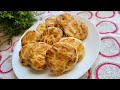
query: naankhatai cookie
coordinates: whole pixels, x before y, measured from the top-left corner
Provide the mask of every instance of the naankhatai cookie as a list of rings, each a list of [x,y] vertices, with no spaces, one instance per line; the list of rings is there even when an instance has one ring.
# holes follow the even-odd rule
[[[32,68],[36,70],[42,71],[42,70],[46,69],[47,66],[46,65],[45,56],[46,58],[46,52],[50,47],[51,49],[51,46],[43,42],[37,42],[35,43],[34,43],[32,48],[30,50],[29,55],[30,53],[29,63]]]
[[[22,46],[24,46],[33,42],[37,42],[35,41],[39,38],[37,37],[40,37],[40,34],[37,32],[33,30],[34,31],[30,31],[26,32],[26,33],[23,37],[21,41]]]
[[[60,15],[56,18],[58,24],[64,28],[68,23],[70,21],[75,18],[71,15],[67,13],[64,13]]]
[[[20,60],[22,64],[27,66],[28,64],[29,66],[29,54],[30,56],[29,51],[30,51],[32,46],[33,46],[33,43],[29,43],[31,44],[28,44],[22,47],[19,53]]]
[[[46,28],[51,27],[56,27],[56,17],[58,16],[52,16],[48,18],[45,20],[45,22]]]
[[[66,27],[64,27],[64,31],[66,35],[70,37],[74,37],[79,39],[82,40],[86,38],[88,34],[88,28],[85,23],[78,21],[74,19],[70,21]]]
[[[48,67],[48,68],[53,74],[58,75],[63,73],[72,69],[76,63],[78,58],[76,50],[72,45],[62,42],[58,42],[52,45],[52,48],[49,49],[46,53],[46,63]]]
[[[63,35],[63,31],[60,29],[56,27],[49,27],[48,29],[44,31],[40,38],[40,41],[43,42],[44,42],[51,45],[57,42],[61,39]]]
[[[72,37],[66,37],[61,39],[60,38],[60,42],[64,42],[70,44],[76,49],[78,56],[78,61],[81,61],[84,56],[85,52],[85,47],[82,41],[76,38]]]
[[[46,31],[46,28],[45,23],[42,23],[38,25],[36,30],[41,34],[42,34],[45,29]]]

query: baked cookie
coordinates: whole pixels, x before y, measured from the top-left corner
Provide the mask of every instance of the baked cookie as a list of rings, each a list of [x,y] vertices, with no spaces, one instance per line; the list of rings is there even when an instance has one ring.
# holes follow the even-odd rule
[[[61,39],[60,38],[60,42],[64,42],[70,44],[76,49],[78,56],[78,61],[81,61],[84,56],[85,52],[85,47],[82,41],[76,38],[72,37],[66,37]]]
[[[56,16],[52,16],[48,18],[45,20],[45,22],[46,28],[51,27],[56,27]]]
[[[45,22],[46,28],[51,27],[57,27],[61,29],[62,30],[63,29],[58,23],[56,20],[57,16],[52,16],[48,18],[45,20]]]
[[[70,21],[66,27],[64,27],[64,32],[67,36],[72,37],[79,38],[77,39],[83,40],[87,37],[88,33],[88,28],[86,24],[82,22],[78,21],[74,19]]]
[[[23,37],[21,41],[22,46],[24,46],[33,42],[37,42],[35,41],[39,38],[37,37],[40,37],[40,34],[37,32],[33,30],[34,31],[30,31],[26,32],[26,33]]]
[[[20,60],[23,65],[28,66],[29,64],[29,54],[30,56],[29,51],[30,51],[32,46],[33,46],[33,43],[29,43],[31,44],[28,44],[22,47],[19,53]]]
[[[38,25],[36,30],[41,34],[42,34],[45,29],[46,31],[46,28],[45,23],[42,23]]]
[[[44,42],[51,45],[57,42],[61,39],[63,35],[63,31],[60,29],[56,27],[49,27],[48,29],[43,32],[43,34],[41,34],[40,41],[43,42]]]
[[[73,19],[75,18],[71,15],[67,13],[64,13],[60,15],[56,18],[58,24],[63,28],[68,24],[68,22],[72,20]]]
[[[53,74],[58,75],[62,74],[63,73],[72,69],[76,63],[78,58],[76,50],[72,45],[62,42],[58,42],[54,44],[53,43],[52,48],[49,49],[46,53],[46,63],[48,67],[48,68]]]
[[[46,69],[47,66],[46,65],[45,56],[46,58],[46,52],[50,47],[51,49],[51,46],[43,42],[36,42],[32,45],[34,46],[30,49],[29,55],[30,53],[29,63],[32,68],[36,70],[42,71],[42,70]]]

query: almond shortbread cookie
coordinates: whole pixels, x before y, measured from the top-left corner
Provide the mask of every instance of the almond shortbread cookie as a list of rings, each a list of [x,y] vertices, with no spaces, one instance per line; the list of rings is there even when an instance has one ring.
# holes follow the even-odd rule
[[[42,42],[44,42],[51,45],[57,42],[61,39],[63,35],[63,31],[60,29],[56,27],[49,27],[48,29],[44,31],[39,40]]]
[[[78,59],[77,53],[75,48],[71,45],[63,42],[56,42],[58,43],[53,44],[52,48],[49,49],[46,53],[46,63],[48,67],[48,68],[53,74],[58,75],[59,75],[63,73],[72,69],[75,65]]]
[[[81,61],[84,56],[85,52],[85,47],[82,41],[76,38],[72,37],[67,37],[60,39],[60,42],[64,42],[70,44],[74,47],[75,47],[75,48],[77,51],[78,57],[78,61]]]
[[[66,27],[64,27],[64,31],[67,36],[72,37],[79,38],[77,39],[83,40],[87,37],[88,33],[88,28],[86,24],[82,22],[78,21],[74,19],[70,21]]]
[[[22,46],[24,46],[31,43],[36,42],[38,37],[40,37],[40,35],[37,31],[33,30],[31,31],[27,31],[25,35],[23,37],[21,41]]]
[[[42,70],[46,69],[47,66],[46,65],[45,56],[46,58],[46,52],[50,47],[51,49],[51,46],[43,42],[37,42],[35,43],[34,43],[32,48],[30,50],[29,55],[30,53],[29,63],[32,68],[36,70],[42,71]]]

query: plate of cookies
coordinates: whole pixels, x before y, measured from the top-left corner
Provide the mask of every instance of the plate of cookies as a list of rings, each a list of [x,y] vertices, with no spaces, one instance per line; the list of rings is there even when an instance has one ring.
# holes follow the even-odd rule
[[[39,21],[27,30],[21,37],[16,45],[13,55],[12,60],[12,64],[15,75],[20,79],[79,79],[82,75],[86,73],[94,63],[99,53],[100,47],[100,39],[99,34],[95,27],[89,20],[79,16],[68,13],[62,13],[48,17],[45,19],[41,21]]]

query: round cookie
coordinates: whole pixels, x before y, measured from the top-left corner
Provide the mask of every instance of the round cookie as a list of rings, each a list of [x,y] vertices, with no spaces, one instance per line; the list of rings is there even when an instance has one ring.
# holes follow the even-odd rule
[[[37,42],[35,43],[34,43],[32,48],[30,50],[29,55],[30,53],[29,63],[32,68],[36,70],[42,71],[42,70],[46,69],[47,66],[46,65],[45,56],[46,58],[46,52],[50,47],[51,49],[51,46],[43,42]]]
[[[33,43],[29,43],[31,44],[28,44],[22,47],[19,53],[20,60],[23,65],[28,66],[29,64],[29,54],[30,56],[29,52],[30,50],[33,45]]]
[[[61,39],[60,38],[60,42],[64,42],[70,44],[76,49],[78,56],[78,61],[81,61],[84,56],[85,52],[85,47],[82,41],[76,38],[72,37],[66,37]]]
[[[52,16],[48,18],[45,20],[45,22],[46,28],[51,27],[56,27],[56,16]]]
[[[87,37],[88,33],[88,28],[85,23],[77,21],[77,20],[74,19],[70,21],[66,27],[64,27],[64,31],[67,36],[72,37],[79,38],[77,39],[83,40]]]
[[[55,75],[59,75],[63,73],[72,69],[72,67],[73,69],[76,63],[78,58],[76,50],[72,45],[62,42],[58,42],[54,44],[53,44],[52,48],[49,49],[46,53],[46,63],[48,67],[49,70]]]
[[[36,30],[41,34],[42,34],[45,29],[46,31],[45,23],[42,23],[38,25]]]
[[[30,31],[26,32],[26,33],[23,37],[21,41],[22,46],[24,46],[33,42],[36,42],[38,38],[39,36],[40,38],[40,34],[37,32],[33,30],[34,31]]]
[[[51,45],[57,42],[61,39],[63,35],[63,31],[60,29],[56,27],[49,27],[48,29],[43,32],[43,34],[41,34],[40,41],[43,42],[44,42]]]
[[[62,26],[63,29],[68,23],[70,21],[75,18],[71,15],[67,13],[64,13],[60,15],[56,18],[58,24],[61,26]]]

